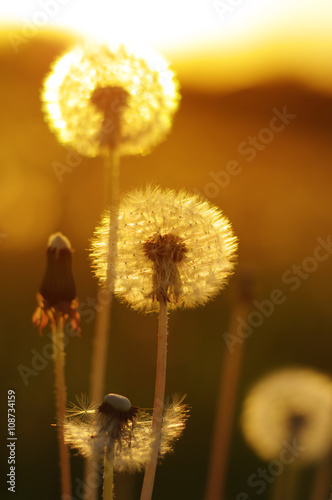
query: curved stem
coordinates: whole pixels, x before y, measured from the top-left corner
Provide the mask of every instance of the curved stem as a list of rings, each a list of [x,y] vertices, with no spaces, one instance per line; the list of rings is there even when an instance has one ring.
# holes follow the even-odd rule
[[[108,338],[111,321],[111,309],[114,290],[114,280],[115,276],[114,272],[116,251],[118,207],[119,197],[119,154],[114,150],[107,153],[104,158],[104,164],[106,192],[105,198],[110,209],[110,230],[108,248],[108,252],[109,256],[108,261],[106,285],[99,287],[96,307],[97,313],[93,345],[92,366],[90,388],[90,402],[100,404],[104,396],[104,389],[108,348]],[[97,488],[87,487],[88,481],[88,477],[96,474],[96,464],[86,459],[84,477],[85,489],[84,500],[95,500],[97,497]]]
[[[55,392],[56,394],[57,421],[58,440],[60,460],[61,482],[62,498],[71,498],[70,458],[68,447],[64,441],[63,423],[65,419],[67,395],[65,380],[65,364],[64,341],[63,316],[58,316],[55,329],[52,332],[52,338],[54,353]]]
[[[158,329],[158,340],[157,357],[156,380],[155,387],[154,408],[152,422],[152,445],[150,461],[146,467],[141,495],[141,500],[150,500],[152,496],[157,463],[160,446],[163,417],[164,397],[165,393],[166,375],[167,349],[167,304],[164,302],[160,302]]]

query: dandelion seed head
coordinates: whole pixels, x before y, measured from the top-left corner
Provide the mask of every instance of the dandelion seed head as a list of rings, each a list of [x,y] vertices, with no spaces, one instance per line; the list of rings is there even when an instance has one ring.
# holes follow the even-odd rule
[[[164,59],[159,55],[136,49],[131,49],[122,45],[117,47],[90,45],[86,47],[77,47],[57,60],[45,81],[42,95],[43,107],[49,126],[61,143],[71,146],[82,155],[93,157],[103,153],[105,147],[116,148],[121,155],[146,154],[153,147],[163,140],[171,128],[172,120],[180,99],[177,80]]]
[[[142,470],[150,460],[152,441],[152,414],[142,409],[132,407],[128,410],[122,410],[121,428],[119,432],[119,411],[104,413],[106,404],[111,408],[107,400],[107,395],[100,407],[91,412],[86,412],[84,420],[76,417],[77,411],[74,415],[69,411],[64,426],[64,434],[65,442],[73,448],[78,450],[83,456],[100,461],[104,459],[105,452],[109,454],[115,470],[131,472]],[[183,432],[188,416],[188,409],[181,399],[175,399],[173,403],[165,408],[161,436],[160,457],[173,450],[174,444]]]
[[[241,423],[244,435],[248,443],[262,459],[267,460],[279,458],[280,453],[285,447],[285,442],[299,446],[299,456],[295,459],[300,463],[310,462],[320,459],[330,451],[332,446],[332,380],[327,376],[313,370],[292,368],[280,370],[269,375],[257,383],[249,393],[244,403]]]
[[[95,233],[92,245],[91,256],[96,275],[102,283],[106,281],[109,254],[115,254],[115,293],[135,309],[146,311],[159,310],[159,301],[163,300],[168,303],[171,310],[180,307],[193,307],[205,303],[222,289],[234,268],[237,243],[228,220],[218,208],[194,195],[184,191],[176,192],[172,190],[149,186],[145,189],[135,191],[124,196],[120,204],[117,222],[117,243],[109,251],[109,213],[106,213]]]

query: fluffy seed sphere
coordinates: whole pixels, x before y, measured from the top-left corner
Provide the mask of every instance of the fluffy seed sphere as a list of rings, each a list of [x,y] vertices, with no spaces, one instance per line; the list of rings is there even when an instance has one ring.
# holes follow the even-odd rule
[[[82,155],[92,157],[105,152],[105,147],[115,148],[123,155],[144,154],[164,139],[171,127],[173,116],[178,106],[179,100],[178,83],[162,57],[148,52],[131,51],[123,46],[113,48],[103,45],[74,49],[56,61],[52,71],[45,81],[42,94],[43,106],[50,127],[61,143],[70,145]]]
[[[233,270],[237,244],[229,222],[218,208],[185,191],[176,192],[170,189],[148,187],[128,194],[121,200],[117,222],[117,244],[108,249],[109,231],[109,214],[106,214],[95,233],[91,255],[96,274],[103,283],[106,279],[109,255],[115,257],[115,268],[110,270],[115,279],[115,293],[135,309],[147,311],[159,310],[159,301],[168,302],[170,310],[179,307],[193,307],[203,304],[218,293]]]
[[[320,459],[332,449],[332,380],[327,376],[309,369],[298,369],[294,368],[277,371],[259,381],[250,392],[245,401],[241,421],[244,434],[247,441],[260,457],[267,461],[277,459],[283,460],[284,454],[289,458],[293,448],[294,462],[303,463]]]

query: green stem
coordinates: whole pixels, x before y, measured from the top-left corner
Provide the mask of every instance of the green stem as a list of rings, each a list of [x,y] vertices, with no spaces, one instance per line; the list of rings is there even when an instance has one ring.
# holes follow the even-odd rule
[[[109,151],[104,158],[104,164],[106,192],[107,203],[110,208],[109,256],[108,261],[106,285],[100,287],[98,293],[96,310],[97,310],[95,330],[93,345],[92,366],[90,392],[90,402],[100,404],[104,396],[104,389],[108,349],[108,338],[111,321],[111,308],[114,290],[114,283],[115,275],[114,271],[116,243],[117,239],[117,226],[116,222],[118,215],[119,191],[119,154],[115,151]],[[84,481],[85,486],[84,500],[96,500],[97,496],[97,488],[88,487],[88,477],[96,474],[97,467],[91,460],[87,459],[85,463]]]
[[[158,457],[160,446],[163,417],[164,397],[165,393],[166,375],[167,349],[167,304],[163,302],[160,302],[158,329],[157,367],[156,370],[155,395],[154,400],[154,408],[152,420],[152,446],[150,460],[146,468],[143,483],[141,495],[141,500],[151,500],[152,496]]]
[[[68,447],[64,441],[63,423],[65,419],[66,414],[67,394],[65,382],[65,363],[64,342],[63,317],[58,315],[56,322],[56,326],[52,332],[52,338],[54,353],[55,392],[56,396],[57,422],[58,439],[60,462],[61,480],[62,498],[71,498],[70,457]]]

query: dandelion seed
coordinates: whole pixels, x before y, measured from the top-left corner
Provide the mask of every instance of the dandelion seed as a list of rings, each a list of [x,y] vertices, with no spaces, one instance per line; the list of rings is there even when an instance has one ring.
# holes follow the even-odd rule
[[[144,154],[164,139],[171,127],[173,117],[179,102],[178,83],[164,59],[158,55],[145,52],[141,54],[137,49],[133,50],[123,46],[114,47],[90,45],[86,48],[77,47],[57,60],[50,75],[46,79],[42,95],[43,107],[50,127],[55,133],[61,143],[70,145],[82,155],[92,157],[105,153],[105,148],[116,149],[122,155]]]
[[[225,284],[234,267],[235,255],[237,244],[229,222],[218,208],[194,195],[181,191],[177,193],[173,190],[149,187],[126,195],[120,204],[117,225],[117,244],[109,250],[108,243],[109,239],[110,217],[106,214],[96,232],[93,240],[91,256],[96,274],[101,281],[105,282],[108,262],[112,253],[116,262],[112,271],[115,279],[115,293],[134,308],[146,311],[158,310],[160,301],[166,301],[170,309],[181,307],[193,307],[203,304],[216,295]]]
[[[280,453],[285,447],[285,443],[296,444],[296,463],[307,463],[320,459],[331,451],[332,443],[332,380],[327,376],[309,369],[300,369],[294,368],[277,371],[258,382],[249,393],[245,401],[241,421],[245,438],[258,455],[265,460],[280,458]]]
[[[84,421],[88,420],[91,414],[94,414],[98,407],[94,404],[90,404],[88,399],[85,394],[80,394],[82,395],[76,396],[77,403],[69,403],[67,411],[67,416],[69,420],[75,420]]]

